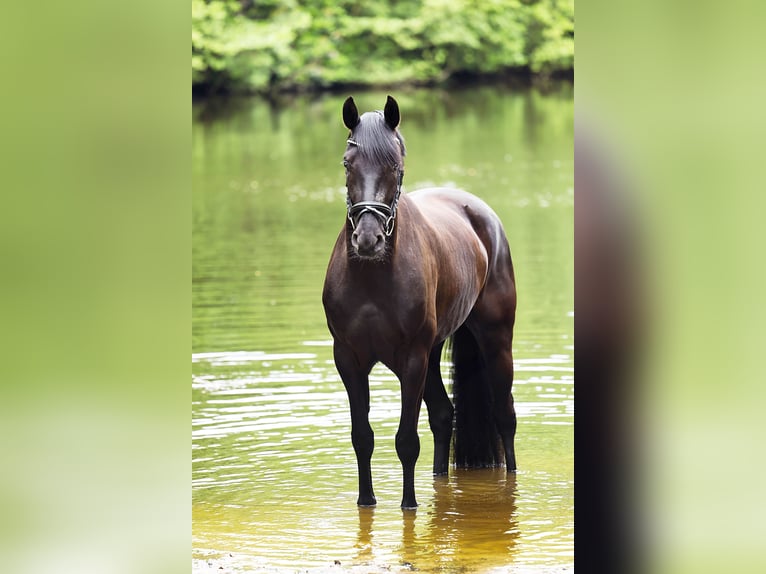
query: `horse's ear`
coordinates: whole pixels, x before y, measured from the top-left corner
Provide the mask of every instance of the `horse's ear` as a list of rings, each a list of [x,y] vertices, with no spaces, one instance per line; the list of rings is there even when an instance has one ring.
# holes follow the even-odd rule
[[[384,116],[386,124],[393,130],[396,129],[400,121],[400,113],[398,104],[394,98],[389,95],[384,108]]]
[[[359,123],[359,114],[353,98],[349,96],[345,101],[343,107],[343,119],[344,123],[349,130],[353,130]]]

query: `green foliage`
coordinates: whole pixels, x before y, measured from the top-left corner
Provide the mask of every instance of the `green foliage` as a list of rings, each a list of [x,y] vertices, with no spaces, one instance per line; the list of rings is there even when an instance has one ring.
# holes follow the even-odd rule
[[[511,71],[530,71],[539,75],[572,71],[574,56],[574,0],[401,0],[192,0],[192,87],[208,91],[220,90],[254,92],[347,85],[381,85],[407,82],[428,83],[442,81],[457,74],[499,74]]]
[[[574,65],[574,0],[557,0],[549,2],[536,2],[529,7],[526,24],[527,30],[525,52],[528,65],[533,72],[550,72],[573,69]]]

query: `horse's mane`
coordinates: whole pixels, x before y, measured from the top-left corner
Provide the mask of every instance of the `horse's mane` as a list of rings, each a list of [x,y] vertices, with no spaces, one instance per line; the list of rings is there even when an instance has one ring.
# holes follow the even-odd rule
[[[386,124],[383,112],[379,111],[367,112],[362,115],[359,122],[351,134],[349,145],[355,145],[358,149],[357,153],[370,160],[381,164],[398,165],[406,153],[404,140],[398,129],[393,130]]]

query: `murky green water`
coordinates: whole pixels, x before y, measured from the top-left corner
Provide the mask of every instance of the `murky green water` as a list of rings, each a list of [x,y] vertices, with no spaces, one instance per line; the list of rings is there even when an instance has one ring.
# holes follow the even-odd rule
[[[195,105],[193,127],[193,353],[192,361],[193,551],[194,571],[283,571],[560,572],[572,570],[573,556],[573,153],[572,142],[573,106],[571,85],[550,92],[485,88],[452,92],[429,90],[395,93],[403,113],[401,128],[408,145],[404,191],[435,184],[461,186],[492,204],[505,224],[514,257],[519,297],[514,348],[516,371],[514,392],[519,420],[516,443],[519,472],[514,476],[499,470],[453,471],[448,478],[433,479],[431,437],[424,408],[419,425],[422,449],[416,470],[417,513],[401,512],[401,468],[393,447],[399,412],[398,382],[386,368],[376,367],[371,376],[371,421],[377,441],[372,466],[378,505],[374,510],[356,508],[356,471],[345,392],[335,370],[321,303],[321,286],[330,252],[345,215],[341,161],[347,133],[339,116],[344,95],[290,99],[273,106],[257,99]],[[361,110],[380,108],[386,100],[383,92],[354,94]]]

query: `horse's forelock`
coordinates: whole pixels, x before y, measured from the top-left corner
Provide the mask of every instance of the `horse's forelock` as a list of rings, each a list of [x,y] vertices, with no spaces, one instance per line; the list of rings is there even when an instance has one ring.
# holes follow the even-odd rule
[[[360,119],[359,123],[352,133],[352,140],[358,148],[357,153],[377,163],[393,165],[400,163],[400,158],[404,157],[406,152],[403,138],[398,129],[392,131],[385,122],[382,111],[364,113]]]

